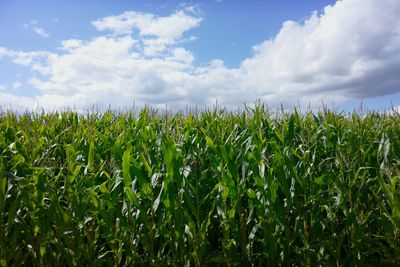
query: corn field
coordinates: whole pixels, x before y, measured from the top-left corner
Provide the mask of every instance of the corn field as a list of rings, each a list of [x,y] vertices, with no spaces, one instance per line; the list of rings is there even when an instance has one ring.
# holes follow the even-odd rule
[[[163,114],[147,108],[136,111],[116,112],[110,111],[81,114],[70,111],[49,113],[23,113],[3,112],[0,116],[0,266],[300,266],[361,266],[377,264],[400,265],[400,115],[373,112],[344,114],[326,110],[318,112],[272,112],[262,105],[232,113],[222,109],[172,114]]]

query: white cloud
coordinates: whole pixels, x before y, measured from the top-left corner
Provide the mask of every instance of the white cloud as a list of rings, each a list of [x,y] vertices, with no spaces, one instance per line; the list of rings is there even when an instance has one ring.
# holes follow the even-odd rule
[[[22,84],[20,81],[15,81],[12,85],[13,89],[17,89],[21,88]]]
[[[389,107],[391,108],[387,109],[385,113],[388,115],[391,115],[400,116],[400,106],[392,106],[394,107]]]
[[[39,35],[45,38],[46,38],[50,37],[50,33],[49,33],[44,29],[38,26],[38,20],[32,20],[29,24],[27,23],[23,24],[22,28],[24,29],[28,29],[31,28],[33,32],[34,32]]]
[[[32,110],[38,107],[35,102],[35,100],[29,97],[19,96],[17,96],[7,93],[0,92],[0,111],[3,109],[8,109],[15,110],[19,111]]]
[[[17,105],[39,105],[50,109],[62,107],[90,108],[95,105],[104,106],[130,106],[134,101],[138,106],[146,103],[163,107],[167,104],[175,109],[196,105],[213,105],[217,99],[219,104],[231,107],[259,99],[272,104],[319,106],[323,99],[326,105],[332,102],[338,103],[352,97],[366,97],[400,92],[400,16],[400,2],[396,0],[343,0],[325,8],[322,14],[313,13],[303,22],[286,21],[275,37],[255,46],[253,56],[243,61],[238,68],[227,68],[222,61],[217,59],[202,67],[195,66],[195,55],[184,47],[185,38],[184,33],[199,25],[202,20],[195,8],[183,7],[169,16],[161,17],[149,13],[127,12],[120,15],[107,17],[92,22],[97,30],[112,32],[89,40],[72,39],[61,41],[61,53],[49,53],[44,51],[24,52],[0,48],[0,57],[10,57],[15,63],[31,67],[33,75],[28,82],[43,93],[33,98],[23,98]],[[19,97],[2,93],[0,105],[16,102]]]
[[[195,8],[191,7],[185,7],[168,16],[162,17],[147,13],[142,13],[130,11],[117,16],[109,16],[92,22],[98,31],[110,31],[116,35],[130,35],[134,33],[134,31],[138,31],[138,38],[142,41],[145,55],[153,56],[163,52],[167,49],[168,46],[175,44],[182,39],[182,35],[187,31],[199,25],[202,20],[198,15]]]
[[[51,53],[44,51],[39,51],[27,52],[19,51],[7,50],[6,48],[4,55],[10,57],[15,64],[27,66],[32,66],[32,67],[36,65],[40,62],[46,61],[50,59],[55,55]]]
[[[41,36],[45,38],[47,38],[51,35],[42,28],[38,27],[35,26],[33,29],[34,32]]]
[[[315,13],[302,24],[289,21],[285,23],[276,37],[255,47],[255,56],[244,61],[242,67],[252,79],[262,85],[259,90],[266,92],[272,83],[277,91],[284,95],[325,92],[349,96],[366,97],[399,91],[400,81],[396,69],[400,69],[400,9],[400,2],[393,0],[376,1],[372,0],[347,0],[338,2],[333,6],[326,7],[323,15],[319,16]]]
[[[1,58],[9,55],[9,53],[8,49],[4,48],[5,47],[0,47],[0,59],[3,59]]]
[[[82,46],[83,42],[82,40],[76,39],[67,39],[69,40],[64,40],[61,42],[62,46],[61,49],[67,51],[71,51]]]
[[[199,25],[202,19],[193,14],[187,12],[188,8],[183,10],[179,10],[169,16],[159,17],[152,14],[129,11],[117,16],[110,16],[91,22],[99,31],[109,30],[117,34],[132,34],[133,30],[138,30],[141,36],[154,36],[170,40],[176,40],[180,38],[184,32]]]

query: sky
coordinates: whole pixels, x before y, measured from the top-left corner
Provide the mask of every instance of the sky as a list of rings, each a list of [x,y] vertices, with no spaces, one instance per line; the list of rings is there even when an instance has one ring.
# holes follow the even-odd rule
[[[94,108],[125,108],[149,105],[155,108],[166,108],[178,111],[191,107],[210,107],[216,104],[232,109],[261,100],[271,107],[283,106],[289,109],[294,106],[317,109],[324,105],[340,110],[350,111],[361,107],[368,110],[400,109],[400,12],[400,0],[211,0],[205,1],[139,0],[0,0],[0,109],[25,110],[45,109],[50,111],[64,109],[88,110]]]

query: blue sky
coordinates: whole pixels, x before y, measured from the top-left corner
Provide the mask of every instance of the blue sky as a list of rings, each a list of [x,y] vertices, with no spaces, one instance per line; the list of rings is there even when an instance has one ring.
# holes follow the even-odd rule
[[[272,106],[283,105],[288,108],[299,105],[319,108],[323,102],[341,109],[350,110],[358,107],[362,101],[365,108],[382,109],[400,105],[400,31],[400,4],[398,0],[320,0],[292,0],[246,1],[242,0],[202,1],[144,1],[122,0],[51,1],[1,0],[0,5],[0,104],[1,108],[30,109],[41,107],[52,109],[72,107],[83,110],[93,107],[122,107],[149,104],[156,107],[168,106],[179,109],[189,106],[209,106],[216,102],[232,108],[260,99]]]

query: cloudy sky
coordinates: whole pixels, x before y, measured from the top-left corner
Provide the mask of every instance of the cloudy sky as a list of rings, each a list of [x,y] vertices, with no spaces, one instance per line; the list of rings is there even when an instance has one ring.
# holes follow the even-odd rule
[[[222,0],[192,1],[120,0],[0,0],[0,105],[2,109],[21,110],[43,108],[50,110],[68,108],[83,110],[95,107],[128,107],[147,104],[161,108],[166,106],[175,110],[196,106],[210,106],[216,103],[232,108],[261,99],[271,106],[283,105],[288,108],[300,105],[318,108],[323,103],[345,110],[352,110],[362,104],[369,109],[383,109],[400,105],[400,0]]]

